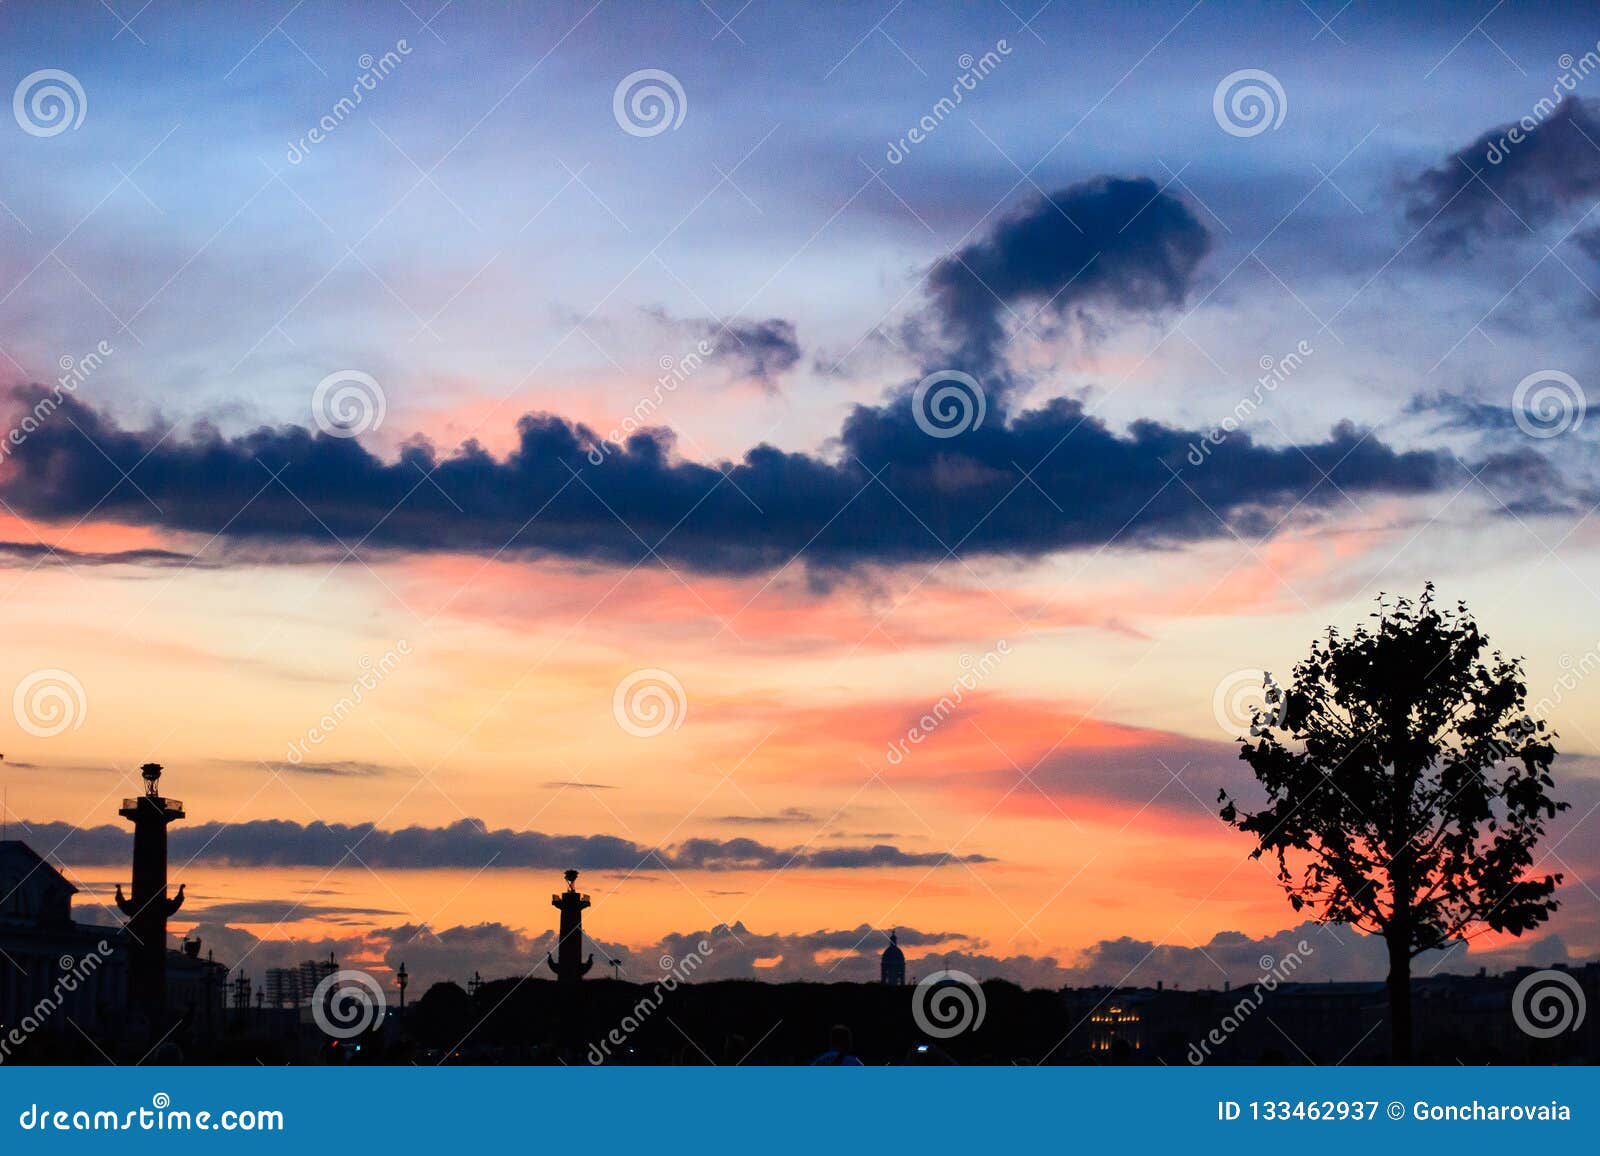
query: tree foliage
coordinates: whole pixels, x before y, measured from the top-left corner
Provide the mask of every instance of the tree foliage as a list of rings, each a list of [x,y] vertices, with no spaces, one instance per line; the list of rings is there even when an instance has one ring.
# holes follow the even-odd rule
[[[1533,852],[1547,821],[1568,805],[1551,799],[1555,734],[1525,712],[1526,687],[1520,662],[1493,650],[1466,608],[1440,609],[1430,583],[1418,600],[1379,598],[1374,623],[1344,636],[1334,627],[1314,643],[1286,689],[1272,684],[1240,753],[1268,794],[1265,808],[1245,813],[1223,791],[1221,817],[1258,841],[1252,856],[1273,855],[1292,907],[1385,936],[1400,959],[1445,946],[1477,926],[1518,935],[1544,922],[1560,902],[1553,896],[1562,876],[1532,874]]]

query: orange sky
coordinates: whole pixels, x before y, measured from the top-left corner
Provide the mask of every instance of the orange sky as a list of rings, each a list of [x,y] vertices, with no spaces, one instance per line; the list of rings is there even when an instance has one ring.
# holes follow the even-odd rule
[[[1212,693],[1229,673],[1249,666],[1286,670],[1321,623],[1365,614],[1369,561],[1387,536],[1354,528],[1294,536],[1256,551],[1225,545],[1061,558],[1019,568],[949,562],[922,573],[884,572],[817,589],[796,572],[746,580],[471,558],[173,568],[48,564],[0,573],[12,624],[5,663],[13,683],[41,667],[70,670],[85,689],[80,725],[48,739],[13,731],[4,769],[11,813],[24,819],[109,824],[139,762],[161,761],[192,822],[262,819],[439,826],[472,816],[495,828],[624,838],[645,847],[744,836],[778,848],[892,845],[903,850],[987,857],[943,866],[757,871],[590,870],[593,934],[625,945],[736,920],[768,933],[869,925],[954,930],[984,941],[992,954],[1075,957],[1093,942],[1121,936],[1190,945],[1229,929],[1262,936],[1295,923],[1269,872],[1215,816],[1216,787],[1239,774]],[[305,904],[286,921],[230,921],[268,939],[330,940],[366,927],[503,923],[537,933],[549,927],[552,870],[238,868],[199,862],[173,872],[191,891],[176,931],[206,920],[210,907],[277,897]],[[1552,631],[1526,607],[1560,595],[1561,572],[1544,571],[1518,588],[1485,572],[1453,582],[1497,637],[1528,651],[1532,686],[1561,673]],[[651,738],[625,732],[612,712],[617,683],[641,668],[667,669],[685,688],[681,724]],[[305,737],[366,667],[402,645],[406,652],[320,744]],[[1568,751],[1592,753],[1600,691],[1581,685],[1559,707]],[[95,525],[45,536],[79,551],[179,545],[143,533]],[[127,869],[119,863],[73,863],[85,919]],[[1595,950],[1593,898],[1574,888],[1562,924],[1571,950]],[[906,736],[988,654],[980,679],[919,742]],[[1449,543],[1444,528],[1411,550],[1419,562]],[[360,773],[308,773],[304,764],[325,764]],[[298,768],[286,756],[296,741],[307,754]]]

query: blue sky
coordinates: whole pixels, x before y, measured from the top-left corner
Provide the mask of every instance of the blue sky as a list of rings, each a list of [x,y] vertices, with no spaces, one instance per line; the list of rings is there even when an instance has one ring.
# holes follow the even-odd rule
[[[1338,417],[1390,418],[1398,395],[1433,388],[1487,392],[1529,356],[1579,358],[1582,343],[1549,331],[1529,350],[1519,330],[1591,298],[1570,271],[1549,260],[1495,308],[1538,251],[1523,245],[1439,267],[1412,245],[1346,308],[1346,302],[1413,232],[1398,216],[1396,184],[1549,94],[1561,56],[1593,47],[1580,21],[1549,8],[1447,6],[1402,15],[1355,5],[1325,29],[1303,5],[1047,6],[1027,28],[1000,4],[953,12],[845,4],[819,20],[779,5],[751,4],[727,30],[706,8],[542,5],[536,10],[447,7],[425,28],[403,4],[230,14],[158,4],[123,31],[106,9],[9,11],[8,72],[63,66],[85,84],[90,111],[81,129],[5,154],[5,227],[11,281],[61,245],[0,307],[12,354],[32,378],[90,334],[132,329],[114,366],[118,402],[285,421],[302,417],[300,377],[327,358],[382,369],[402,408],[458,396],[462,377],[484,394],[538,401],[545,377],[652,362],[672,340],[645,313],[794,318],[811,361],[852,375],[805,374],[806,406],[755,406],[751,420],[783,418],[779,441],[803,449],[830,432],[843,405],[882,386],[862,334],[913,309],[917,274],[949,248],[1025,200],[1102,173],[1148,176],[1198,205],[1217,242],[1206,272],[1216,284],[1187,330],[1230,378],[1339,313],[1325,366],[1345,380],[1334,403],[1297,406],[1303,434]],[[662,67],[680,79],[689,105],[681,129],[643,141],[619,132],[609,113],[616,80],[638,67]],[[1245,140],[1217,132],[1209,96],[1219,77],[1239,68],[1263,68],[1281,80],[1289,105],[1282,128]],[[1003,39],[1012,51],[955,115],[897,167],[883,153],[955,83],[962,51],[981,55]],[[284,154],[358,79],[362,53],[382,54],[403,39],[412,50],[352,116],[296,166]],[[1167,353],[1158,406],[1181,416],[1233,392],[1198,350]],[[714,429],[718,450],[733,453],[765,430]],[[1482,335],[1460,336],[1487,313]]]

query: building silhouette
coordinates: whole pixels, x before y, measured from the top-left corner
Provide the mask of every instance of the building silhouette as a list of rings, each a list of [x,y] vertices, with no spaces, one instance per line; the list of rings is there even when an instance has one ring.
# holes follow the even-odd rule
[[[317,988],[324,979],[339,970],[336,959],[331,953],[326,960],[305,960],[295,967],[269,967],[264,972],[264,995],[265,1005],[272,1008],[297,1008],[310,1006]]]
[[[880,968],[880,978],[882,984],[890,986],[904,986],[906,981],[906,959],[897,941],[897,928],[891,931],[889,946],[882,953]]]
[[[72,919],[71,900],[78,889],[26,844],[17,840],[0,841],[0,955],[0,1036],[30,1019],[39,1021],[41,1031],[52,1034],[72,1033],[69,1018],[88,1032],[103,1029],[114,1010],[123,1007],[127,989],[127,959],[120,928],[79,924]],[[67,972],[79,973],[68,993],[61,981]],[[37,1011],[60,998],[55,1014],[37,1015]],[[103,943],[113,948],[108,954],[100,949]],[[62,968],[67,959],[73,960],[73,968]]]
[[[185,938],[180,951],[168,947],[166,922],[183,902],[183,887],[175,897],[167,894],[167,824],[185,816],[182,803],[159,794],[160,765],[148,764],[141,769],[146,786],[144,795],[123,801],[120,814],[135,824],[131,897],[116,887],[116,902],[126,918],[122,927],[79,922],[73,918],[72,901],[78,890],[61,872],[21,840],[0,840],[0,960],[11,961],[0,968],[0,1039],[9,1039],[12,1028],[26,1039],[29,1055],[75,1055],[93,1039],[101,1058],[126,1046],[135,1060],[146,1053],[150,1038],[159,1036],[168,1053],[212,1041],[222,1031],[228,969],[203,950],[199,938]]]
[[[214,1039],[225,1027],[224,1010],[227,994],[227,967],[215,960],[214,953],[208,950],[202,956],[202,941],[197,937],[185,937],[179,951],[168,951],[164,979],[168,1015],[180,1017],[192,1038]]]

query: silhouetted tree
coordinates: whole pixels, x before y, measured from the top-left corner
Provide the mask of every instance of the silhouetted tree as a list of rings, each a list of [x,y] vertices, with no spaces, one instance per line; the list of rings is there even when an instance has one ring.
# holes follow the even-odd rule
[[[1246,814],[1222,791],[1222,818],[1258,840],[1252,858],[1272,853],[1292,907],[1384,936],[1388,946],[1391,1053],[1395,1063],[1411,1061],[1410,965],[1416,954],[1445,946],[1476,926],[1519,935],[1549,919],[1561,875],[1533,877],[1528,872],[1544,822],[1568,805],[1550,798],[1554,734],[1527,715],[1521,662],[1492,651],[1463,602],[1455,611],[1438,609],[1431,582],[1418,600],[1378,601],[1377,624],[1343,636],[1332,627],[1296,668],[1286,691],[1268,679],[1265,710],[1258,713],[1240,753],[1268,794],[1266,808]]]
[[[407,1025],[415,1036],[430,1046],[449,1048],[457,1046],[474,1025],[471,999],[461,986],[451,981],[441,981],[433,984],[407,1012]]]

